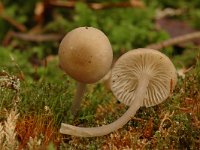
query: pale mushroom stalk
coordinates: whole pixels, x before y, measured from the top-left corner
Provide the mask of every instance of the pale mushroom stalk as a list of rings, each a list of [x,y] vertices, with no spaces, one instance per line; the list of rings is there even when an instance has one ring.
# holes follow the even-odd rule
[[[86,84],[79,82],[77,82],[76,89],[76,93],[72,102],[71,111],[72,115],[75,116],[76,116],[77,113],[79,109],[84,95],[86,88]]]
[[[144,74],[138,81],[138,86],[136,92],[135,99],[129,108],[124,114],[124,115],[112,123],[110,124],[99,127],[95,127],[87,128],[74,126],[67,124],[62,123],[61,126],[60,133],[65,134],[82,137],[88,137],[101,136],[106,135],[112,132],[117,130],[122,127],[135,115],[137,111],[143,104],[143,100],[146,92],[147,92],[147,88],[149,83],[149,79],[148,75]]]

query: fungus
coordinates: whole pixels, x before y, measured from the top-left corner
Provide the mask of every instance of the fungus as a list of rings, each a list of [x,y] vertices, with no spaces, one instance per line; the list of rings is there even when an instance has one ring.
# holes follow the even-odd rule
[[[103,32],[95,28],[91,27],[80,27],[73,30],[66,34],[66,35],[60,43],[58,55],[59,55],[59,61],[61,69],[63,70],[70,76],[77,81],[77,87],[75,96],[72,102],[71,111],[73,115],[77,115],[76,114],[80,106],[81,101],[85,90],[86,84],[94,83],[101,79],[109,70],[111,66],[113,57],[112,48],[108,38]]]
[[[176,84],[177,80],[176,70],[169,58],[160,52],[150,49],[137,49],[128,52],[121,56],[117,61],[114,66],[112,70],[111,77],[111,89],[116,98],[125,104],[130,106],[128,110],[118,119],[110,124],[99,127],[83,128],[85,127],[78,127],[67,124],[62,123],[60,131],[61,133],[66,134],[83,137],[87,137],[102,136],[110,133],[120,128],[128,122],[135,114],[138,109],[142,106],[150,107],[158,104],[164,101],[172,92]]]

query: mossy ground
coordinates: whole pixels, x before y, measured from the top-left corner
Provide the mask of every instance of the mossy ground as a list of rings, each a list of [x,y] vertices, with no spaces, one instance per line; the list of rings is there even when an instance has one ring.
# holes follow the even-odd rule
[[[17,139],[19,142],[19,147],[26,147],[30,137],[36,137],[42,141],[41,146],[47,147],[51,142],[56,147],[62,149],[121,149],[125,148],[140,149],[183,149],[187,148],[196,149],[200,148],[200,76],[200,68],[199,55],[193,58],[195,63],[192,69],[185,73],[185,77],[179,76],[177,85],[174,92],[166,101],[159,105],[149,108],[141,108],[133,119],[125,126],[117,131],[103,137],[87,138],[82,138],[65,135],[62,135],[58,132],[61,122],[66,122],[74,125],[85,126],[97,126],[107,124],[112,122],[119,117],[126,111],[127,107],[116,100],[109,89],[107,89],[104,83],[100,83],[92,85],[88,85],[84,99],[77,117],[73,118],[69,111],[75,90],[75,81],[60,71],[56,64],[57,60],[56,58],[51,62],[56,67],[51,69],[58,71],[58,75],[55,76],[53,80],[49,78],[48,74],[44,73],[42,76],[43,78],[37,81],[30,81],[26,79],[26,75],[22,75],[23,72],[18,64],[11,66],[16,69],[6,74],[5,71],[1,73],[1,77],[14,75],[20,78],[20,89],[16,90],[13,86],[1,86],[0,95],[1,98],[0,109],[1,120],[5,120],[5,109],[9,110],[16,105],[20,115],[18,119],[16,127]],[[175,58],[171,61],[176,61],[180,58]],[[8,64],[17,63],[12,61],[11,60]],[[48,64],[45,69],[48,73]],[[13,78],[13,84],[16,82]]]
[[[140,108],[137,112],[136,116],[131,120],[122,128],[117,131],[105,136],[90,138],[82,138],[60,134],[59,130],[61,122],[67,123],[80,126],[98,126],[111,123],[118,118],[126,111],[128,107],[118,102],[104,82],[88,85],[80,110],[76,118],[72,117],[69,111],[74,94],[76,85],[75,81],[61,71],[58,65],[58,60],[57,53],[60,40],[43,42],[29,41],[25,38],[21,38],[14,36],[9,39],[10,32],[22,32],[26,35],[27,33],[44,35],[48,33],[55,33],[61,35],[76,27],[83,26],[92,26],[100,29],[108,35],[114,50],[115,61],[122,53],[134,48],[145,47],[149,44],[159,42],[171,37],[171,32],[185,32],[180,28],[173,26],[173,29],[166,30],[157,24],[156,15],[158,9],[163,10],[170,7],[174,11],[181,10],[183,14],[176,14],[167,18],[189,25],[189,30],[195,31],[200,29],[199,22],[200,19],[199,0],[194,0],[190,2],[186,0],[178,1],[171,0],[165,1],[154,0],[150,1],[143,0],[145,7],[141,8],[118,8],[104,9],[96,11],[89,8],[87,3],[92,2],[101,2],[103,1],[93,0],[77,3],[73,9],[67,9],[51,7],[47,9],[48,17],[46,17],[44,12],[38,16],[34,13],[36,8],[45,5],[36,0],[24,1],[18,0],[14,1],[9,0],[0,2],[0,82],[0,124],[4,124],[8,112],[14,108],[18,110],[19,116],[16,123],[16,141],[18,149],[30,149],[32,144],[32,149],[99,149],[187,149],[200,149],[200,47],[198,42],[188,42],[165,48],[160,50],[169,57],[175,65],[179,74],[177,85],[172,95],[163,103],[153,107],[147,108]],[[2,13],[5,16],[16,19],[15,21],[26,27],[26,32],[21,31],[12,24],[1,17]],[[112,2],[125,2],[118,0],[112,0]],[[39,17],[38,21],[35,17]]]

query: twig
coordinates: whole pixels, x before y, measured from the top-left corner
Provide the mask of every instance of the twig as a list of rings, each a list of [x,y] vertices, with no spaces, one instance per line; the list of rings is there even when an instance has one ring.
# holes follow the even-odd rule
[[[8,16],[2,15],[1,13],[0,17],[5,20],[9,23],[20,31],[23,32],[27,30],[25,26],[22,24],[21,24],[12,18]]]
[[[56,34],[30,34],[22,33],[12,32],[12,37],[14,37],[25,41],[38,42],[43,42],[52,41],[56,41],[60,40],[63,36],[64,35]]]
[[[12,37],[13,31],[11,30],[7,32],[2,41],[2,45],[4,46],[8,46]]]
[[[129,2],[125,2],[111,3],[87,3],[88,7],[90,7],[90,8],[95,10],[106,9],[116,7],[144,7],[144,3],[142,1],[136,0],[130,0]],[[73,1],[50,1],[49,3],[51,6],[60,7],[70,8],[74,8],[77,2]]]
[[[196,32],[195,32],[187,34],[173,38],[170,39],[159,43],[153,44],[151,44],[145,47],[155,49],[159,50],[166,47],[175,45],[181,43],[188,41],[194,40],[195,39],[200,38],[200,31]]]
[[[22,32],[26,31],[26,27],[22,24],[21,24],[12,18],[12,17],[4,15],[3,13],[4,11],[4,7],[2,3],[0,1],[0,17],[9,23],[20,31]]]
[[[170,120],[168,121],[172,122],[170,118],[172,115],[173,117],[174,112],[174,110],[171,114],[168,112],[166,113],[161,121],[161,123],[160,123],[158,131],[162,131],[163,129],[163,125],[166,120]]]
[[[141,118],[132,117],[131,120],[142,122],[145,122],[145,120]]]
[[[4,8],[3,4],[2,3],[1,1],[0,4],[0,14],[3,12]]]
[[[175,107],[181,111],[186,112],[190,112],[192,108],[190,107],[179,107],[177,106]]]

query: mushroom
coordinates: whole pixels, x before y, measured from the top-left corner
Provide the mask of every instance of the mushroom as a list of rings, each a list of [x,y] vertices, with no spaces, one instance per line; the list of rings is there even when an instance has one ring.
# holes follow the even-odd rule
[[[118,119],[110,124],[99,127],[83,128],[85,127],[78,127],[67,124],[61,123],[60,133],[66,134],[83,137],[87,137],[102,136],[110,133],[120,128],[128,122],[135,115],[137,110],[142,106],[150,107],[158,104],[162,102],[169,97],[175,87],[177,80],[176,70],[169,58],[160,52],[155,50],[142,48],[127,52],[118,59],[114,66],[112,70],[111,77],[111,89],[116,98],[125,104],[130,106],[128,110]]]
[[[101,79],[109,70],[111,66],[112,62],[113,56],[112,48],[108,38],[103,32],[95,28],[91,27],[79,27],[67,33],[60,43],[58,55],[59,55],[59,63],[62,70],[63,70],[70,76],[77,81],[77,90],[73,101],[72,102],[71,111],[74,116],[77,112],[80,106],[81,101],[85,90],[86,84],[94,83]]]

